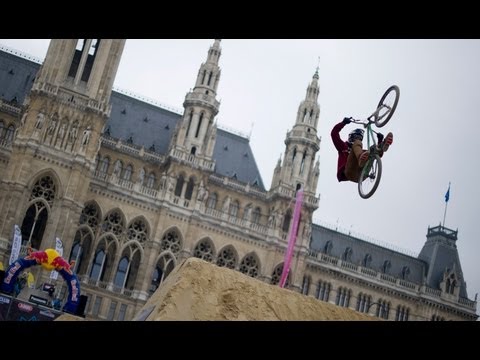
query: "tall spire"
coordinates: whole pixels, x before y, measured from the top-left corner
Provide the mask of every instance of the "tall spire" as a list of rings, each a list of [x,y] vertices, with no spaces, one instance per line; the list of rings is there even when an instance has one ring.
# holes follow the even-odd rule
[[[187,94],[183,105],[185,109],[182,124],[179,129],[178,134],[174,141],[174,148],[176,153],[179,151],[198,157],[203,157],[205,164],[210,164],[215,142],[216,134],[216,127],[214,119],[219,110],[220,103],[216,98],[216,92],[219,83],[221,72],[219,65],[219,60],[221,53],[220,40],[216,39],[213,45],[209,48],[206,62],[201,64],[193,90]]]

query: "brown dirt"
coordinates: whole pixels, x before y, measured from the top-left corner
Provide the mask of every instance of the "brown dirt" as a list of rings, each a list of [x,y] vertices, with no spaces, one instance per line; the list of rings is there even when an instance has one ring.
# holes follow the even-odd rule
[[[196,258],[189,258],[175,268],[162,285],[147,302],[134,319],[151,321],[164,320],[377,320],[377,318],[356,311],[320,301],[310,296],[305,296],[295,292],[265,283],[242,274],[240,272],[217,266]]]

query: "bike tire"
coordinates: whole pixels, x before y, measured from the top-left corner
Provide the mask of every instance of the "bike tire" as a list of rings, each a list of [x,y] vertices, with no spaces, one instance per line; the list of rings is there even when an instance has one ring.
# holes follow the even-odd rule
[[[389,111],[385,113],[375,117],[375,125],[380,128],[387,124],[391,118],[396,109],[399,99],[400,93],[399,86],[393,85],[387,89],[380,100],[377,109],[383,106],[385,101],[392,91],[395,97],[393,101],[393,105],[391,106]]]
[[[382,164],[380,156],[377,153],[369,158],[367,162],[363,168],[358,181],[358,190],[359,194],[363,199],[367,199],[373,195],[378,187],[381,179],[382,171]],[[367,186],[371,184],[371,188]],[[365,184],[365,181],[370,182]]]

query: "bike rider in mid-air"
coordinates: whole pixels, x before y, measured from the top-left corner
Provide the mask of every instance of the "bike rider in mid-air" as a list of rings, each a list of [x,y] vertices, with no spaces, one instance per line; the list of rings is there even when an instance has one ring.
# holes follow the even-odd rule
[[[343,141],[340,137],[340,132],[344,127],[346,125],[352,122],[351,118],[345,117],[342,121],[334,126],[331,132],[331,136],[334,144],[338,152],[338,163],[337,178],[339,182],[344,181],[350,181],[358,183],[362,169],[368,159],[369,151],[363,149],[362,143],[364,131],[363,129],[358,128],[349,133],[348,141]],[[388,150],[393,141],[393,135],[390,131],[385,138],[379,131],[377,134],[379,154],[381,158],[384,152]]]

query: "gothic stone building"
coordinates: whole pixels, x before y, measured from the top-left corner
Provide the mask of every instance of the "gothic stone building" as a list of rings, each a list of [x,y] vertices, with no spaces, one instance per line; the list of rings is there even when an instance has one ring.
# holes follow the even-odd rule
[[[57,236],[64,242],[64,258],[76,260],[75,270],[81,283],[82,293],[88,296],[86,315],[90,319],[130,320],[179,261],[193,256],[227,267],[272,284],[278,283],[292,220],[292,205],[297,189],[304,188],[304,199],[293,261],[287,284],[291,290],[388,320],[476,320],[476,301],[469,300],[456,246],[457,232],[440,226],[428,229],[426,241],[418,259],[312,223],[312,214],[320,204],[315,192],[319,175],[318,153],[320,141],[317,132],[320,112],[318,72],[313,75],[286,139],[283,160],[277,162],[270,188],[265,188],[247,138],[217,127],[215,119],[220,107],[216,92],[220,79],[220,40],[215,40],[199,70],[193,89],[185,95],[183,115],[112,89],[125,41],[109,39],[51,40],[44,64],[9,49],[0,49],[0,261],[8,264],[15,223],[21,227],[23,241],[22,255],[28,243],[35,249],[54,248]],[[33,271],[38,285],[50,281],[48,272],[37,266]],[[60,296],[64,296],[65,288],[57,284]]]

